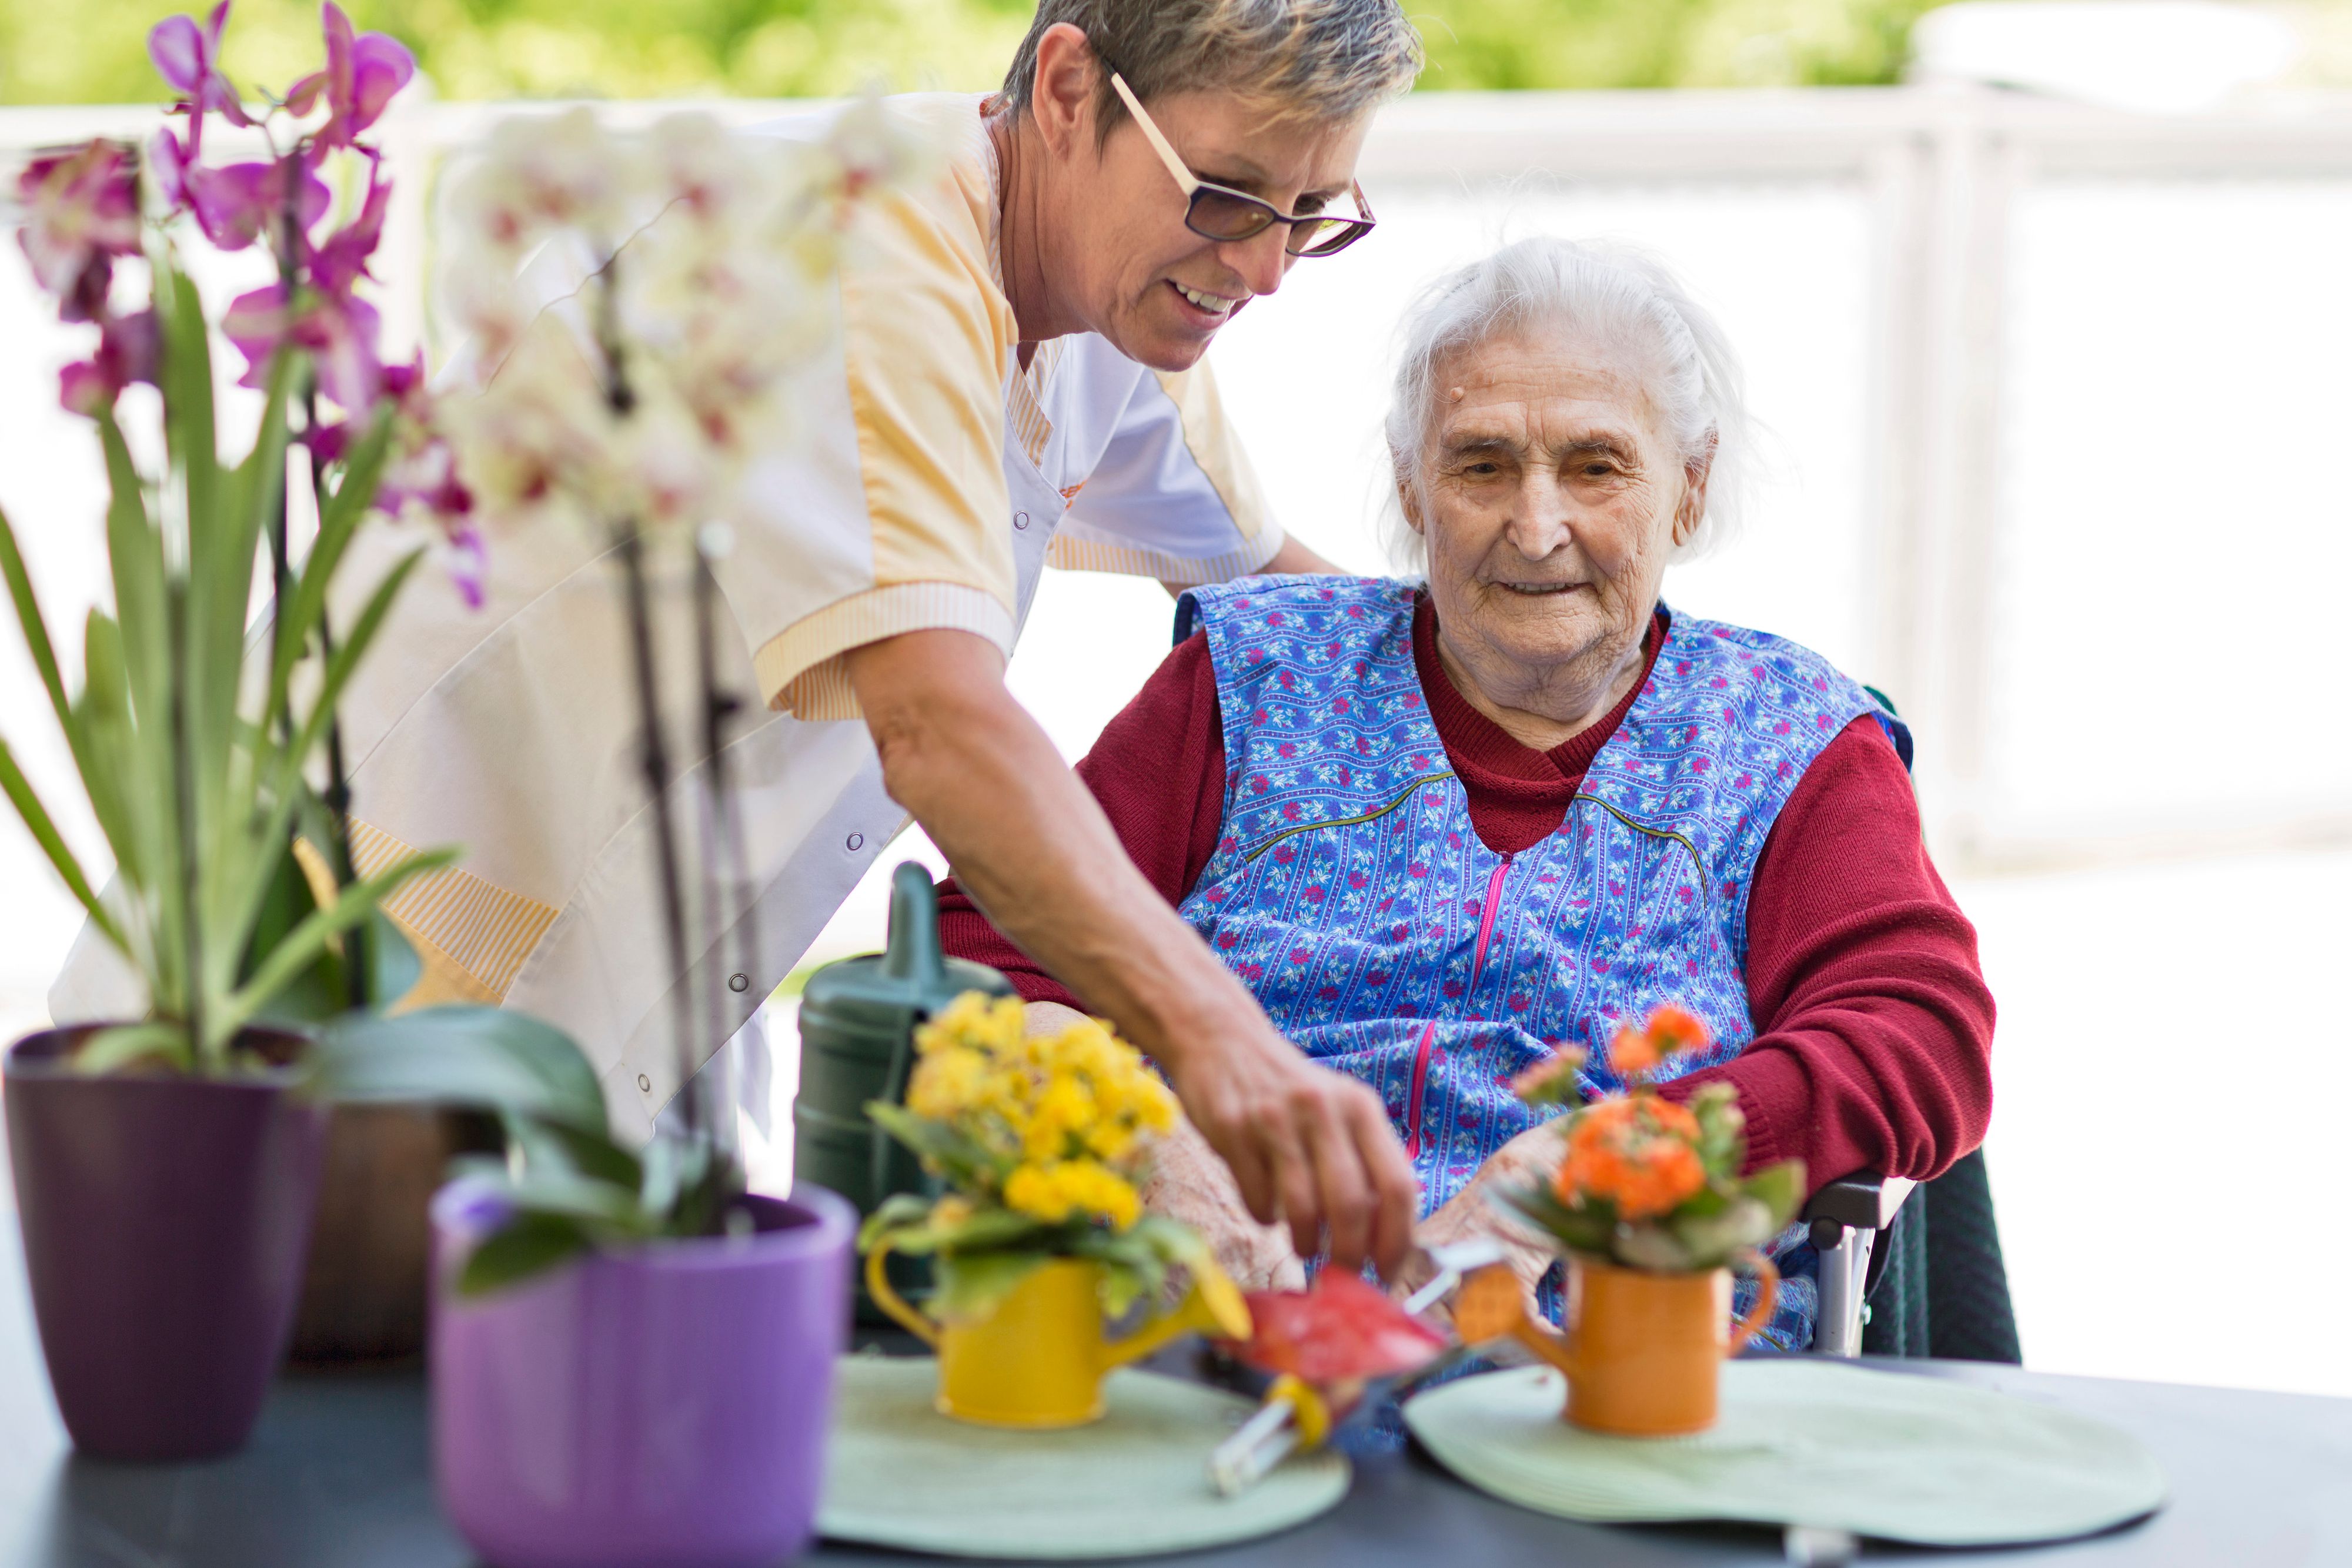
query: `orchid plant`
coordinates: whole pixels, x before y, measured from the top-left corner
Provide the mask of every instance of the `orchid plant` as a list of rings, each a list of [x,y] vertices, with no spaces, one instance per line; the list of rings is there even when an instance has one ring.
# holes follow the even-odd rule
[[[704,114],[670,116],[638,135],[613,131],[589,109],[506,121],[449,185],[440,299],[462,343],[463,379],[441,407],[441,424],[455,434],[456,468],[441,478],[471,500],[488,531],[548,518],[585,530],[612,552],[631,630],[633,685],[672,972],[681,976],[716,925],[714,892],[742,874],[742,831],[727,768],[728,735],[741,701],[717,680],[716,569],[738,526],[754,518],[748,477],[756,460],[793,438],[790,379],[828,341],[833,279],[864,201],[922,171],[931,152],[876,99],[845,109],[821,141],[738,135]],[[520,1043],[499,1066],[457,1052],[434,1061],[369,1049],[363,1025],[331,1040],[342,1081],[378,1092],[465,1098],[508,1111],[509,1155],[477,1168],[508,1214],[475,1248],[458,1275],[460,1291],[489,1290],[589,1249],[717,1232],[746,1222],[731,1093],[696,1071],[724,1040],[726,1008],[714,982],[707,997],[677,987],[671,1025],[684,1090],[680,1123],[641,1151],[622,1148],[605,1134],[594,1074],[552,1040]],[[665,723],[656,580],[687,585],[697,707],[688,727]],[[707,762],[693,857],[670,793],[673,733],[690,733]],[[747,968],[755,968],[756,938],[746,929]]]
[[[152,1015],[85,1041],[76,1060],[88,1071],[138,1064],[217,1074],[246,1066],[245,1030],[260,1022],[314,1019],[406,989],[415,961],[377,907],[402,882],[450,858],[428,853],[357,879],[347,855],[335,706],[417,560],[414,552],[376,585],[339,644],[327,620],[328,585],[357,529],[370,515],[416,509],[463,542],[467,505],[424,403],[422,364],[383,365],[375,311],[358,293],[381,235],[389,191],[367,133],[415,68],[396,41],[354,30],[334,4],[322,7],[326,66],[254,113],[219,68],[226,0],[203,23],[175,16],[152,30],[149,54],[179,101],[144,150],[106,140],[35,156],[16,178],[23,249],[63,320],[96,328],[94,351],[61,372],[60,402],[95,423],[111,487],[105,525],[115,603],[87,619],[81,691],[70,695],[13,530],[0,517],[0,575],[116,867],[113,884],[99,890],[4,743],[0,785],[93,924],[143,977]],[[223,458],[215,415],[212,323],[179,247],[195,237],[221,251],[268,246],[278,279],[228,304],[219,327],[247,361],[241,383],[263,393],[258,433],[241,457]],[[292,559],[287,536],[289,449],[306,446],[318,530],[304,560]],[[141,423],[124,395],[141,382],[160,393],[162,467],[142,467],[124,425]],[[267,159],[215,165],[205,158],[205,128],[216,120],[268,151]],[[338,225],[325,172],[364,169],[365,193]],[[248,638],[252,587],[266,538],[271,591],[268,635]],[[310,772],[324,751],[329,768],[323,798]]]

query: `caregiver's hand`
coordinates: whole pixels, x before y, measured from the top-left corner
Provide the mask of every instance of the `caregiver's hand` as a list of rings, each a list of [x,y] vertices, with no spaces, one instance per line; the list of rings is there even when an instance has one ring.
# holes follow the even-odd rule
[[[1254,1216],[1287,1222],[1302,1255],[1326,1244],[1335,1265],[1353,1269],[1369,1260],[1391,1274],[1408,1251],[1417,1199],[1409,1164],[1379,1103],[1363,1085],[1312,1065],[1275,1030],[1249,995],[1134,867],[1098,807],[1031,716],[1004,689],[1003,653],[975,633],[937,629],[906,633],[849,652],[847,674],[875,741],[890,796],[914,814],[950,860],[960,883],[1002,930],[1165,1068],[1195,1125],[1229,1166]]]
[[[1251,1001],[1249,1017],[1236,1016],[1191,1034],[1165,1064],[1193,1125],[1227,1163],[1251,1213],[1261,1221],[1286,1221],[1298,1255],[1308,1258],[1327,1246],[1332,1265],[1352,1271],[1370,1260],[1392,1277],[1408,1253],[1418,1196],[1410,1166],[1379,1100],[1360,1082],[1314,1064],[1273,1029]]]

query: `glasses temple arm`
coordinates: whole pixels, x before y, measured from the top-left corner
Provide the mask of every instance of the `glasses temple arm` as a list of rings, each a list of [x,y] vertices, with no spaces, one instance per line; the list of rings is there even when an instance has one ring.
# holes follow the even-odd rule
[[[1146,112],[1137,97],[1118,71],[1110,72],[1111,85],[1126,105],[1148,141],[1188,197],[1202,183],[1192,173]]]

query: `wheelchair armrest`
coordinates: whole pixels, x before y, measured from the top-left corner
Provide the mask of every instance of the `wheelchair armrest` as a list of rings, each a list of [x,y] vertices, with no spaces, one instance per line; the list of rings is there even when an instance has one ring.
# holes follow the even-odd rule
[[[1817,1191],[1801,1215],[1817,1232],[1832,1228],[1843,1229],[1883,1230],[1890,1224],[1917,1183],[1908,1178],[1883,1176],[1872,1172],[1859,1172],[1832,1181]]]

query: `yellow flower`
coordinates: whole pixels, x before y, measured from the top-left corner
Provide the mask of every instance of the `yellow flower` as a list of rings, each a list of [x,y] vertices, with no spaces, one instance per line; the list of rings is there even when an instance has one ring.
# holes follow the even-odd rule
[[[950,1044],[925,1053],[908,1083],[907,1105],[918,1115],[932,1121],[948,1122],[979,1104],[988,1071],[987,1060],[979,1052],[962,1045]]]
[[[1133,1185],[1095,1160],[1083,1159],[1023,1164],[1006,1180],[1003,1193],[1008,1207],[1049,1224],[1058,1224],[1079,1213],[1106,1221],[1118,1230],[1126,1230],[1140,1218],[1140,1198]]]

